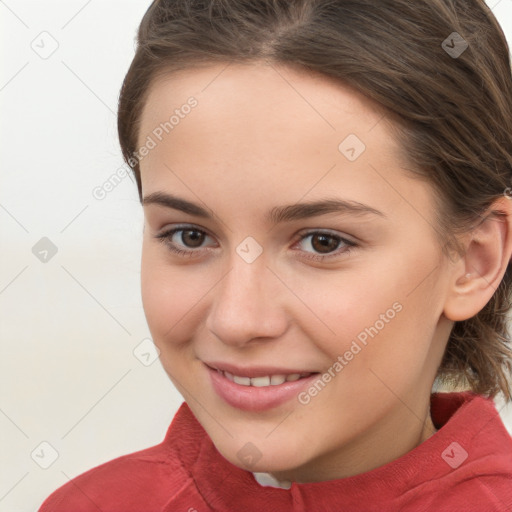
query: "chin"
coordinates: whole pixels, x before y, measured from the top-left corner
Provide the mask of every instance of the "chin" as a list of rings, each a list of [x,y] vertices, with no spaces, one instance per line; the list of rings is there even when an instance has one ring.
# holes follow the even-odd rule
[[[271,473],[274,472],[287,472],[306,464],[308,460],[303,452],[298,458],[297,449],[292,446],[283,449],[282,442],[273,447],[273,443],[267,443],[264,447],[262,441],[256,440],[247,442],[238,450],[233,450],[232,444],[226,447],[215,445],[220,454],[232,464],[246,471]]]

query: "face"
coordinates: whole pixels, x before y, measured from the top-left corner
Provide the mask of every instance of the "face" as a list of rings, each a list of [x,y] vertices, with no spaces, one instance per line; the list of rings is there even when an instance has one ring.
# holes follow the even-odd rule
[[[451,266],[443,256],[434,228],[434,195],[429,185],[408,175],[407,163],[392,136],[390,121],[367,99],[328,78],[280,66],[254,63],[215,65],[183,71],[154,82],[142,115],[138,147],[146,146],[141,164],[145,222],[142,261],[142,296],[148,324],[164,368],[221,454],[234,464],[247,470],[271,472],[278,478],[302,482],[333,479],[373,469],[405,453],[429,435],[429,396],[452,323],[442,316]]]

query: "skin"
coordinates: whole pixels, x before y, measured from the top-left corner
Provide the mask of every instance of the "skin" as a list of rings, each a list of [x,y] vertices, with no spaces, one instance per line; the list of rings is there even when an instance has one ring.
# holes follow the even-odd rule
[[[429,412],[430,391],[454,320],[469,318],[483,307],[502,278],[511,252],[510,202],[505,198],[498,204],[507,215],[505,221],[488,220],[467,238],[464,258],[444,257],[434,226],[434,192],[427,183],[410,177],[402,150],[392,137],[391,123],[369,99],[325,77],[269,63],[257,62],[249,64],[219,64],[182,71],[154,82],[142,114],[139,140],[141,147],[153,130],[193,95],[199,103],[141,161],[143,197],[159,192],[176,195],[210,210],[214,218],[207,219],[156,204],[144,204],[145,223],[142,256],[142,294],[146,318],[164,368],[219,451],[229,462],[250,471],[271,473],[280,480],[311,482],[352,476],[375,468],[402,456],[435,433]],[[325,372],[349,349],[353,340],[397,302],[403,307],[306,406],[294,399],[264,412],[244,412],[225,403],[213,389],[203,361],[225,361],[239,366],[274,365]],[[273,207],[328,198],[357,201],[383,213],[365,215],[332,213],[273,225],[264,217]],[[195,244],[180,231],[166,240],[193,256],[177,256],[157,235],[183,224],[207,234]],[[349,161],[337,147],[350,134],[356,134],[367,148],[355,161]],[[326,250],[305,235],[324,230],[357,243],[349,252],[344,242],[329,239],[334,247]],[[250,235],[264,250],[256,260],[248,264],[235,250]],[[248,441],[256,446],[262,458],[247,468],[236,454]],[[322,262],[310,258],[329,252],[336,254]]]

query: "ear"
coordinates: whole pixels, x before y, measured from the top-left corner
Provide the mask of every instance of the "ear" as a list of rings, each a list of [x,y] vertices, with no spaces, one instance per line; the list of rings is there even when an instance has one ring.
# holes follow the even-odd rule
[[[453,321],[461,321],[472,317],[482,310],[494,294],[504,275],[512,255],[512,201],[507,195],[495,200],[483,216],[481,223],[465,236],[465,252],[462,258],[454,264],[450,280],[448,293],[444,309],[444,316]]]

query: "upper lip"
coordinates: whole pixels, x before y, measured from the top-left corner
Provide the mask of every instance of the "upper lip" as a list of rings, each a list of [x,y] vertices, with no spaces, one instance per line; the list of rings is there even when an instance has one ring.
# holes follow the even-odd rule
[[[279,375],[303,374],[318,373],[318,372],[305,369],[294,369],[271,366],[255,366],[247,367],[249,366],[242,367],[223,362],[203,362],[208,366],[213,369],[222,371],[226,371],[234,375],[251,378],[256,377]]]

